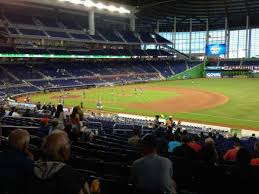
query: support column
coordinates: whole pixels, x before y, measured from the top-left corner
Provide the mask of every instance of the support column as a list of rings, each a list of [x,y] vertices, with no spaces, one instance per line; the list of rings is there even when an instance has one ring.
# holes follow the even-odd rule
[[[172,41],[174,46],[172,47],[175,48],[176,48],[176,39],[177,25],[177,19],[178,18],[174,17],[174,27],[172,37]]]
[[[245,52],[245,57],[248,58],[249,58],[249,41],[250,43],[249,38],[249,17],[247,14],[246,19],[246,37]]]
[[[157,20],[157,24],[156,31],[158,33],[160,32],[160,28],[159,30],[160,26],[159,20]]]
[[[94,9],[91,9],[89,12],[89,18],[88,16],[89,22],[89,34],[91,35],[95,35],[95,14]]]
[[[226,51],[225,57],[228,58],[229,58],[229,41],[227,40],[229,40],[228,25],[228,19],[229,18],[225,17],[225,37]]]
[[[249,39],[248,46],[248,58],[252,57],[251,56],[251,40],[252,42],[251,37],[251,35],[252,31],[250,27],[249,32],[249,36],[248,41]]]
[[[132,11],[130,19],[130,31],[134,32],[136,28],[135,23],[135,15],[134,11]]]
[[[236,55],[238,59],[239,57],[239,39],[240,41],[239,37],[240,31],[238,29],[238,33],[237,44],[237,48]]]
[[[206,47],[209,43],[209,20],[207,17],[206,24]]]
[[[227,41],[227,45],[226,43],[227,47],[226,46],[227,50],[226,48],[227,55],[227,58],[229,58],[229,52],[230,38],[230,31],[228,30],[227,32],[228,36]]]
[[[189,44],[189,60],[191,60],[191,56],[192,52],[191,53],[192,45],[192,18],[190,18],[190,28],[189,41],[190,39]]]

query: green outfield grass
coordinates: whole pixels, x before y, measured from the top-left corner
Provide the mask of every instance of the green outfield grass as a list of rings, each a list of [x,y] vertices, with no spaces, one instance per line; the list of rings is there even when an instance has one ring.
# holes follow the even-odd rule
[[[157,114],[171,115],[170,113],[160,112],[152,112],[152,111],[129,107],[126,105],[130,103],[147,102],[153,102],[179,95],[176,93],[165,91],[153,91],[148,89],[144,89],[143,94],[139,91],[135,92],[134,88],[141,88],[147,86],[167,86],[165,87],[175,86],[185,88],[200,89],[213,92],[220,93],[230,98],[229,101],[223,105],[214,108],[201,110],[193,112],[187,112],[173,114],[173,117],[178,119],[189,120],[236,127],[243,128],[259,129],[259,79],[196,79],[193,84],[192,80],[170,81],[156,82],[143,85],[130,86],[84,90],[77,90],[69,91],[69,95],[77,95],[77,97],[70,99],[65,99],[65,106],[70,106],[79,105],[82,101],[86,109],[95,109],[97,101],[100,100],[103,102],[105,112],[106,111],[137,114],[149,116],[153,116]],[[32,97],[33,103],[38,101],[48,103],[48,102],[59,103],[59,99],[52,99],[53,95],[57,97],[61,95],[60,92],[45,94],[38,94]],[[86,95],[84,99],[83,95],[84,91]]]

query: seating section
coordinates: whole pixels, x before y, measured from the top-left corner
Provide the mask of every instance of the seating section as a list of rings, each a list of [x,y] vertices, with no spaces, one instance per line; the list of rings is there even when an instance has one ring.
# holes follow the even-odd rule
[[[159,50],[153,49],[150,49],[146,50],[146,53],[150,56],[161,56],[161,54]]]
[[[156,60],[150,61],[135,59],[136,60],[131,59],[129,60],[102,61],[72,62],[57,62],[59,61],[36,63],[32,62],[22,63],[8,63],[0,65],[0,82],[4,84],[7,87],[0,87],[0,92],[12,95],[15,95],[20,93],[31,92],[51,88],[70,87],[79,87],[89,85],[103,85],[108,83],[112,84],[138,82],[153,80],[159,80],[163,77],[159,76],[161,75],[166,78],[183,71],[186,70],[186,65],[185,61]],[[103,49],[105,50],[83,51],[67,51],[71,54],[82,54],[105,55],[111,54],[116,55],[126,54],[127,51]],[[53,50],[37,49],[36,53],[34,49],[17,48],[18,53],[32,53],[37,54],[54,53],[65,54],[66,50]],[[2,50],[8,50],[8,48],[3,48]],[[18,84],[15,88],[13,84]]]
[[[175,74],[181,73],[182,72],[186,70],[186,65],[185,61],[176,61],[173,66],[172,64],[171,67]]]
[[[135,194],[133,186],[129,184],[131,169],[133,162],[141,157],[141,150],[137,147],[128,145],[128,139],[132,136],[134,128],[142,129],[142,136],[148,133],[154,133],[154,130],[147,127],[148,122],[144,120],[134,119],[119,117],[116,122],[110,117],[105,115],[101,117],[97,116],[89,116],[84,119],[84,123],[88,128],[93,130],[97,129],[99,132],[90,143],[80,140],[71,143],[71,157],[68,163],[71,166],[83,177],[90,183],[93,179],[98,179],[101,185],[101,194],[118,193],[122,191],[126,194]],[[216,149],[219,155],[219,161],[215,164],[206,163],[198,158],[186,158],[167,153],[160,150],[159,154],[171,160],[173,165],[173,178],[177,185],[178,194],[186,194],[223,193],[222,189],[228,193],[234,190],[236,191],[241,188],[246,191],[250,189],[249,185],[254,185],[259,179],[259,169],[256,167],[249,167],[250,170],[242,168],[235,162],[227,162],[222,160],[222,157],[227,150],[233,147],[235,141],[223,137],[229,133],[215,129],[214,130],[193,126],[180,125],[179,127],[188,130],[187,137],[192,138],[203,132],[204,137],[200,137],[197,143],[202,146],[204,145],[204,139],[208,137],[208,133],[212,131]],[[7,142],[6,138],[11,131],[18,127],[26,129],[32,135],[30,143],[30,150],[34,155],[35,161],[41,156],[40,147],[42,141],[41,136],[37,131],[40,124],[40,119],[36,118],[16,117],[5,117],[1,120],[2,132],[0,150],[4,152],[7,147]],[[249,151],[252,152],[255,141],[244,138],[240,140],[241,145]],[[237,187],[237,183],[242,184]],[[210,190],[213,186],[213,191]]]
[[[140,38],[143,42],[144,43],[156,43],[154,35],[149,34],[151,33],[145,32],[141,32],[139,33],[140,37]]]
[[[86,34],[70,33],[71,36],[76,39],[87,40],[91,40],[91,38]]]
[[[10,95],[14,95],[23,94],[31,92],[35,92],[39,91],[39,89],[33,86],[21,86],[17,85],[16,87],[11,87],[1,88],[0,91],[0,96]]]
[[[168,40],[157,34],[154,34],[155,37],[158,43],[166,43],[170,44],[172,43]]]
[[[68,55],[71,53],[68,53],[68,51],[64,49],[60,48],[60,49],[59,49],[52,48],[48,49],[48,52],[52,54],[59,55]]]
[[[101,30],[102,35],[109,41],[112,42],[123,42],[123,40],[114,32],[113,31]]]
[[[60,22],[68,29],[70,29],[81,30],[80,26],[77,24],[75,19],[61,18],[59,18]]]
[[[88,27],[84,25],[79,26],[80,21],[84,21],[81,19],[69,19],[61,17],[46,17],[27,15],[18,15],[11,13],[6,13],[2,19],[11,24],[7,31],[5,27],[0,27],[0,31],[6,34],[23,36],[36,36],[44,38],[49,37],[57,39],[68,39],[72,41],[75,40],[89,41],[118,43],[131,44],[141,44],[141,39],[143,43],[150,43],[157,44],[155,43],[164,44],[170,44],[170,42],[159,35],[160,34],[145,32],[139,32],[122,31],[116,32],[113,30],[101,29],[97,29],[95,35],[90,35],[86,30]]]
[[[5,54],[16,54],[17,53],[15,49],[13,47],[5,46],[0,46],[0,53]]]
[[[122,31],[124,32],[120,32],[120,33],[125,40],[129,43],[140,43],[140,41],[136,36],[134,33],[135,32],[126,31]]]
[[[228,60],[230,61],[221,61],[219,62],[219,66],[240,66],[241,65],[241,61],[239,60],[232,61]]]
[[[8,21],[15,24],[19,24],[32,25],[32,26],[35,25],[35,21],[34,23],[33,18],[32,16],[20,15],[18,15],[13,13],[11,14],[7,14],[5,15]]]
[[[46,31],[46,32],[50,37],[57,38],[70,38],[66,32],[56,31]]]
[[[20,27],[19,31],[24,35],[33,36],[46,36],[43,31],[34,29],[21,29]]]
[[[60,48],[48,48],[48,49],[37,47],[22,47],[20,46],[16,48],[17,49],[11,47],[5,46],[0,46],[0,53],[5,54],[45,54],[66,55],[96,55],[117,56],[140,56],[138,57],[149,56],[155,57],[164,56],[171,56],[171,54],[164,50],[149,49],[145,51],[140,49],[131,49],[133,50],[121,49],[117,50],[117,49],[87,50],[89,49],[75,48],[68,49]],[[71,34],[76,40],[78,36],[79,35],[82,39],[83,37],[86,39],[90,39],[89,36],[81,34],[80,35]],[[63,34],[65,39],[66,35]]]
[[[246,59],[242,60],[227,60],[216,62],[209,61],[206,65],[209,66],[259,66],[259,61],[257,60],[249,59]]]
[[[8,32],[9,31],[11,35],[20,35],[20,34],[17,30],[17,29],[13,27],[9,27],[11,28],[8,28]]]
[[[2,69],[0,67],[0,85],[3,86],[8,86],[8,84],[14,84],[19,83],[15,80],[8,74]]]
[[[41,79],[43,78],[35,69],[28,65],[24,65],[20,64],[20,65],[13,63],[15,64],[2,64],[1,66],[5,68],[6,70],[14,75],[19,79],[22,80],[37,79]]]
[[[8,32],[5,27],[1,27],[0,25],[0,33],[7,34],[8,34]]]
[[[259,61],[253,60],[249,61],[244,61],[243,60],[242,65],[247,66],[259,66]]]
[[[46,49],[40,48],[17,48],[15,49],[19,52],[17,53],[24,54],[49,54],[49,53]]]
[[[41,17],[37,17],[37,18],[43,25],[44,26],[50,27],[59,28],[59,26],[57,22],[56,18],[51,18]]]

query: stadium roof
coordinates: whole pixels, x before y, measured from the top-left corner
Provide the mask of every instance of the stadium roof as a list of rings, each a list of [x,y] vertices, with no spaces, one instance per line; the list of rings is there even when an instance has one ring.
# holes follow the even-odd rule
[[[177,26],[178,30],[188,30],[189,26],[190,18],[192,18],[193,30],[204,30],[206,25],[207,18],[209,17],[210,29],[224,29],[225,23],[225,17],[228,17],[228,24],[229,28],[244,28],[246,25],[246,15],[250,16],[250,26],[259,26],[259,1],[257,0],[109,0],[112,2],[127,4],[136,7],[137,11],[137,25],[141,28],[150,29],[155,29],[157,25],[158,20],[160,27],[169,30],[173,28],[174,18],[176,15],[177,19]]]

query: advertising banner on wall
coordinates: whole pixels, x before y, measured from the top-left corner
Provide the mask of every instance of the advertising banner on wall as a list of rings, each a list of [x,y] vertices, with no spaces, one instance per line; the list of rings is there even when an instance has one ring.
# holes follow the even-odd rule
[[[222,76],[221,72],[207,72],[206,74],[206,78],[221,78]]]

